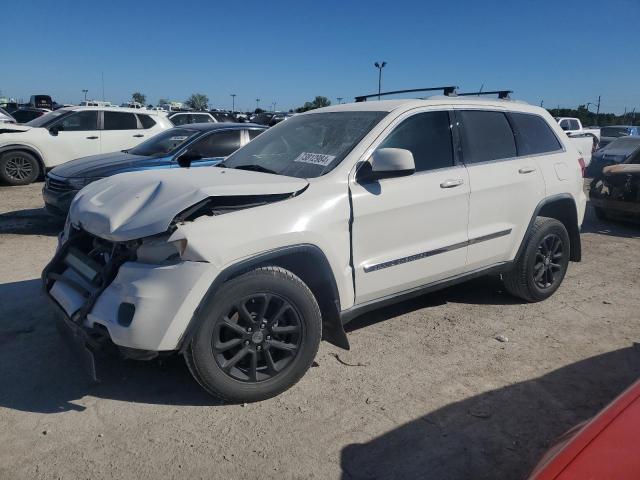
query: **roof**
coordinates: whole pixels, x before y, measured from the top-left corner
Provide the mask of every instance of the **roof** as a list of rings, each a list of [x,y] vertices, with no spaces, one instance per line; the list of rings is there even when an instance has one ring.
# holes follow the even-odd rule
[[[230,129],[244,129],[251,128],[266,129],[266,126],[252,123],[241,123],[223,122],[215,123],[208,122],[204,123],[195,123],[180,125],[173,128],[193,129],[191,130],[208,131]]]
[[[120,112],[133,113],[137,113],[151,115],[161,115],[165,116],[166,112],[154,110],[149,110],[142,108],[132,108],[113,106],[72,106],[68,107],[63,107],[57,110],[75,111],[90,110],[107,111]]]
[[[413,99],[377,100],[336,105],[314,110],[309,112],[367,111],[385,111],[389,112],[399,109],[407,110],[413,108],[433,106],[478,106],[503,109],[528,111],[541,110],[541,107],[536,107],[520,101],[514,100],[506,100],[478,97],[462,96],[458,97],[454,96],[435,96],[422,99]]]

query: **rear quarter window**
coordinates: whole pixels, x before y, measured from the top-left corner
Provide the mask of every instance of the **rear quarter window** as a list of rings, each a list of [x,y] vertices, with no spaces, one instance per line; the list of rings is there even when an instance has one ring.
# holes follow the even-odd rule
[[[461,139],[464,163],[470,164],[516,157],[517,155],[515,140],[513,132],[505,114],[501,112],[473,110],[456,112],[461,126]]]
[[[561,150],[562,146],[550,127],[544,119],[537,115],[522,113],[508,113],[509,117],[514,130],[517,148],[519,156],[531,155],[547,153]]]
[[[138,114],[138,119],[139,119],[143,129],[147,129],[152,127],[156,124],[155,120],[148,115]]]

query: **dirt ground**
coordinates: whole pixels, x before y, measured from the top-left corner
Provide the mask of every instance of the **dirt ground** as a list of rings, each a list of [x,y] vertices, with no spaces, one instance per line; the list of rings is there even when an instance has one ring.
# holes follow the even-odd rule
[[[640,375],[640,249],[640,228],[598,222],[589,210],[583,229],[583,262],[571,265],[563,285],[551,299],[537,304],[524,304],[503,293],[499,279],[484,278],[362,316],[348,325],[351,352],[322,344],[314,366],[296,387],[271,400],[249,405],[221,405],[202,392],[179,357],[147,363],[109,359],[98,365],[102,383],[91,385],[53,326],[51,312],[40,289],[39,273],[53,254],[58,226],[41,208],[40,183],[27,187],[0,187],[0,479],[320,478],[520,479],[559,435],[577,423],[589,418]],[[505,343],[495,340],[498,334],[509,338]]]

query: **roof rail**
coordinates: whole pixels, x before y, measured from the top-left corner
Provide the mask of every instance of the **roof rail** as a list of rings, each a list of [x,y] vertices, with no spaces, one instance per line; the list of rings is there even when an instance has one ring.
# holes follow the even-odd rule
[[[377,94],[373,94],[358,96],[354,97],[356,102],[364,102],[369,98],[405,93],[409,93],[431,91],[435,91],[442,90],[444,95],[449,96],[455,96],[456,92],[457,86],[444,86],[442,87],[434,87],[418,89],[398,90],[399,91],[384,92]]]
[[[457,93],[457,96],[470,96],[491,95],[496,95],[497,93],[499,99],[510,99],[510,94],[514,92],[511,90],[499,90],[495,91],[485,91],[471,92]]]

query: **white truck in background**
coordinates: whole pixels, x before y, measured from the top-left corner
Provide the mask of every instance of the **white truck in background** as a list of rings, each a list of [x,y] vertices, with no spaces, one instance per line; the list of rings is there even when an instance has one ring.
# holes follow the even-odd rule
[[[585,166],[588,166],[591,160],[592,153],[597,149],[600,141],[600,128],[584,128],[581,122],[578,118],[570,117],[554,117],[563,131],[569,136],[576,147],[582,153],[585,164]]]

